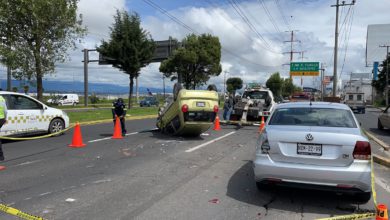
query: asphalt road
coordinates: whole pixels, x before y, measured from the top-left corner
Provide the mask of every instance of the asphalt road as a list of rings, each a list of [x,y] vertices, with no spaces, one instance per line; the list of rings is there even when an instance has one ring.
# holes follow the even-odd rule
[[[370,132],[380,139],[386,143],[390,144],[390,129],[379,130],[377,127],[377,123],[379,114],[382,111],[376,108],[367,108],[365,114],[355,114],[355,115],[361,124],[362,127],[366,130]]]
[[[239,129],[233,126],[222,126],[222,131],[216,132],[211,130],[197,138],[187,138],[166,136],[154,131],[154,120],[127,121],[128,135],[122,140],[109,140],[113,127],[112,123],[81,127],[86,147],[77,149],[67,147],[71,140],[71,131],[62,136],[40,140],[9,142],[4,145],[7,160],[0,164],[8,168],[0,172],[0,198],[1,202],[29,213],[42,216],[48,219],[309,219],[369,211],[374,211],[373,200],[365,204],[357,204],[352,197],[326,192],[281,188],[258,191],[254,184],[251,163],[254,154],[257,131],[257,127],[246,127]],[[378,202],[390,204],[390,179],[388,168],[375,164],[376,183]],[[0,219],[17,219],[6,214],[0,213]]]

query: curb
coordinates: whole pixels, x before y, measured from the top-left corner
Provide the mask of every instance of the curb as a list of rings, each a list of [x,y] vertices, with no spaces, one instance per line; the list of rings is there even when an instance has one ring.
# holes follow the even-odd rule
[[[390,146],[389,146],[381,140],[379,139],[369,132],[365,130],[364,131],[364,132],[369,138],[373,140],[381,146],[385,151],[389,151],[390,150]]]
[[[373,160],[374,162],[379,164],[390,168],[390,159],[387,159],[381,156],[374,154],[373,155]]]
[[[100,120],[85,122],[80,122],[79,124],[83,126],[99,124],[102,124],[112,122],[112,119],[102,119],[104,120]],[[134,120],[149,119],[153,118],[157,118],[157,115],[147,115],[143,116],[134,116],[126,117],[126,120],[130,121]],[[70,123],[70,126],[77,124],[75,123]]]

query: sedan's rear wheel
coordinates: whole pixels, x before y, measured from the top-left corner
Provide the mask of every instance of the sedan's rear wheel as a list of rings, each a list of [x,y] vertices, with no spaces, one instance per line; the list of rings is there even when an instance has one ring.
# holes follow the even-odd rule
[[[64,122],[60,119],[57,118],[52,120],[49,126],[49,133],[51,134],[56,133],[62,131],[65,127],[65,126]]]
[[[378,121],[377,126],[379,130],[383,130],[384,128],[379,118]]]
[[[357,202],[362,203],[367,203],[371,198],[371,192],[363,192],[361,193],[356,193],[354,196],[357,201]]]

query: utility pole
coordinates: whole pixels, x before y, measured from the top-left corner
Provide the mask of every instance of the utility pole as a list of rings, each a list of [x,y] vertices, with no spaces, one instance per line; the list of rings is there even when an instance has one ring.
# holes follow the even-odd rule
[[[91,62],[99,62],[99,60],[89,60],[89,52],[92,51],[96,51],[96,49],[83,49],[82,51],[84,54],[84,60],[81,62],[84,62],[84,106],[87,107],[88,105],[88,63]]]
[[[301,56],[301,61],[302,61],[307,57],[304,57],[304,53],[307,51],[302,51],[300,52]],[[303,90],[303,76],[301,76],[301,86]]]
[[[389,103],[388,100],[389,102],[389,95],[388,97],[389,89],[389,67],[388,63],[389,65],[388,59],[389,61],[389,49],[390,45],[381,45],[378,47],[386,47],[386,74],[385,81],[386,79],[385,86],[385,102],[387,107]]]
[[[224,90],[222,91],[224,91],[223,95],[225,96],[226,92],[226,73],[230,73],[226,70],[224,72]]]
[[[345,0],[344,2],[343,0],[341,4],[339,4],[339,0],[336,0],[336,5],[331,5],[331,7],[336,7],[336,18],[335,33],[335,37],[334,56],[334,61],[333,80],[333,96],[335,97],[337,94],[337,73],[338,47],[338,37],[339,33],[338,29],[339,11],[339,7],[342,6],[354,5],[355,4],[355,0],[352,0],[352,3],[348,4],[345,4]]]
[[[299,30],[294,30],[290,31],[284,31],[287,32],[291,32],[291,36],[289,41],[284,41],[284,43],[290,43],[290,51],[286,52],[283,53],[285,54],[289,53],[290,55],[290,65],[293,60],[293,57],[294,53],[300,53],[302,52],[294,51],[293,48],[293,43],[296,42],[301,42],[298,40],[294,40],[294,31],[298,32],[297,31]],[[291,73],[290,75],[290,79],[292,79]]]
[[[324,77],[325,67],[321,62],[321,69],[320,67],[321,73],[321,85],[320,83],[321,87],[321,101],[323,101],[324,97]]]

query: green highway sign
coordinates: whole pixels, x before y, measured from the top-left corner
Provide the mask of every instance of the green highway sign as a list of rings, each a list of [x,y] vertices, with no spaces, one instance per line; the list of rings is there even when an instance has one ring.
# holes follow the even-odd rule
[[[290,65],[290,75],[293,76],[318,76],[319,74],[319,62],[291,62]]]

